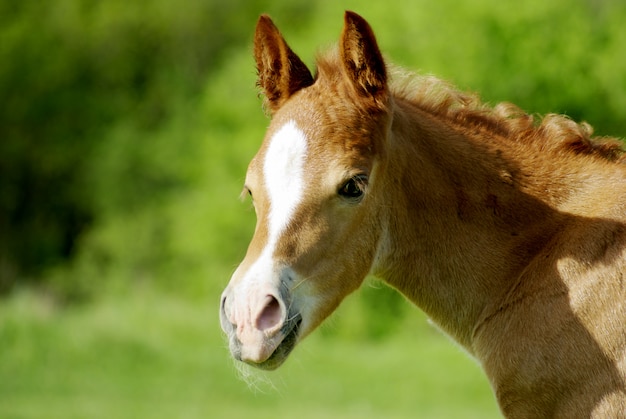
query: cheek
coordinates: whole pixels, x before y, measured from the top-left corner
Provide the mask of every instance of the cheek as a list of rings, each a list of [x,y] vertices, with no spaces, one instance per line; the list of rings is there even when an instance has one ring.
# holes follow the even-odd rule
[[[300,309],[304,321],[302,332],[304,337],[316,328],[329,316],[333,313],[346,297],[359,288],[367,274],[367,270],[354,270],[344,265],[338,264],[328,259],[319,262],[314,271],[306,276],[302,276],[299,283],[295,284],[292,290],[292,294]]]
[[[292,234],[289,239],[290,265],[305,278],[309,278],[315,288],[312,292],[327,295],[332,299],[333,294],[340,296],[351,292],[358,288],[371,268],[377,246],[375,236],[367,222],[365,211],[358,208],[341,208],[319,218],[316,224],[309,223],[307,227],[300,228],[298,234]]]

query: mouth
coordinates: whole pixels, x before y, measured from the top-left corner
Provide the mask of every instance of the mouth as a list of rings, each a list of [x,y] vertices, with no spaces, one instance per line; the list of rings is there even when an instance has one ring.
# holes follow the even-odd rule
[[[273,370],[282,365],[297,343],[300,326],[302,322],[302,317],[298,314],[293,320],[287,323],[283,329],[283,333],[285,337],[269,358],[261,363],[257,364],[249,364],[257,368],[265,370]]]
[[[283,364],[291,352],[295,347],[297,342],[302,319],[301,315],[297,314],[288,322],[284,325],[281,331],[284,337],[280,344],[276,348],[269,358],[259,363],[244,361],[246,364],[262,370],[274,370]],[[233,351],[233,355],[236,359],[241,361],[240,350],[240,344],[237,339],[235,343],[237,349]]]

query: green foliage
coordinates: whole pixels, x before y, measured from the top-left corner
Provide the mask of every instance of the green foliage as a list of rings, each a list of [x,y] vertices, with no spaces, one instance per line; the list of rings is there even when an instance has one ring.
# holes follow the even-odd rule
[[[0,172],[0,291],[12,287],[17,281],[40,280],[45,269],[67,261],[79,252],[78,241],[111,214],[133,213],[162,202],[169,192],[188,188],[202,163],[194,159],[197,150],[191,134],[197,125],[188,108],[197,103],[206,80],[233,48],[247,40],[256,17],[270,2],[235,0],[227,2],[190,0],[181,4],[163,0],[121,1],[62,0],[54,2],[27,0],[0,3],[0,95],[3,99],[3,111],[0,115]],[[282,9],[300,13],[304,8],[286,5]]]
[[[0,117],[0,289],[35,280],[67,299],[80,299],[106,291],[148,284],[190,296],[217,296],[243,254],[253,228],[254,216],[249,204],[237,201],[247,164],[260,143],[267,122],[257,96],[250,42],[257,15],[265,10],[272,15],[294,49],[311,65],[317,46],[335,42],[341,30],[343,9],[355,9],[369,20],[388,59],[407,68],[436,74],[466,89],[480,92],[488,102],[511,101],[532,113],[563,112],[594,125],[598,133],[623,136],[624,95],[615,93],[626,90],[626,58],[620,51],[626,40],[622,23],[626,7],[620,0],[568,0],[520,2],[513,11],[509,5],[495,0],[397,1],[378,3],[319,1],[303,3],[234,0],[230,2],[191,0],[181,4],[161,0],[121,1],[62,0],[57,2],[29,1],[0,3],[0,93],[5,105]],[[385,319],[403,315],[395,310],[403,298],[368,288],[361,294],[365,307],[388,301],[368,313],[371,338],[384,335]]]

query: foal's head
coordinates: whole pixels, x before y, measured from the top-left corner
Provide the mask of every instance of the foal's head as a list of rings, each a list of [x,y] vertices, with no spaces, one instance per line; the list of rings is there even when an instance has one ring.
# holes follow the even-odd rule
[[[260,150],[249,164],[244,189],[252,198],[257,216],[257,226],[246,255],[222,296],[220,316],[222,327],[229,336],[231,352],[235,358],[264,369],[274,369],[284,361],[297,342],[322,322],[348,294],[359,286],[374,264],[382,229],[377,212],[380,207],[382,183],[379,178],[384,162],[384,148],[389,128],[387,79],[385,65],[369,25],[358,15],[347,11],[337,54],[319,61],[315,79],[300,59],[294,54],[268,16],[261,16],[256,29],[254,51],[259,77],[258,83],[263,91],[272,120]]]

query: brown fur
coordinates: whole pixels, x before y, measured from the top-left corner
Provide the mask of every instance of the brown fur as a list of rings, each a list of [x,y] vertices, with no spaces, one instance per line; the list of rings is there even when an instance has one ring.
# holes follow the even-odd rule
[[[263,188],[263,174],[259,167],[273,133],[289,120],[301,127],[308,140],[307,183],[303,199],[272,257],[297,283],[280,280],[293,312],[303,314],[298,340],[316,328],[363,279],[368,271],[384,279],[417,305],[482,364],[505,416],[511,418],[550,417],[626,417],[626,163],[626,157],[617,140],[592,138],[590,127],[553,114],[538,122],[512,104],[501,104],[492,108],[432,77],[407,76],[385,66],[371,28],[360,16],[348,11],[338,50],[318,59],[318,73],[313,81],[297,64],[269,74],[266,65],[279,59],[294,63],[295,55],[274,52],[290,51],[275,28],[263,16],[257,28],[256,55],[261,85],[274,116],[266,140],[248,169],[247,183],[254,191],[259,225],[246,256],[222,299],[222,317],[227,319],[231,294],[266,245],[266,215],[271,207]],[[347,201],[337,193],[350,178],[358,174],[364,194],[358,201]],[[286,355],[272,358],[272,369],[282,362]],[[227,333],[237,327],[223,322]],[[271,312],[270,303],[260,313]]]
[[[278,30],[268,16],[262,14],[258,23],[258,35],[255,39],[254,54],[257,61],[258,85],[263,86],[267,105],[272,113],[276,110],[291,96],[299,90],[313,84],[313,79],[307,67],[286,43]]]
[[[478,96],[457,90],[448,83],[433,76],[422,76],[406,72],[395,67],[389,88],[393,96],[409,102],[432,115],[442,118],[464,130],[486,131],[490,136],[495,134],[509,140],[526,143],[533,142],[543,152],[553,152],[570,151],[577,154],[594,155],[615,161],[626,161],[626,155],[621,142],[614,138],[592,138],[593,128],[586,123],[578,124],[564,115],[550,114],[537,123],[533,117],[511,103],[501,103],[492,108],[481,102]],[[317,58],[318,73],[317,78],[338,80],[343,77],[341,58],[334,50]]]

